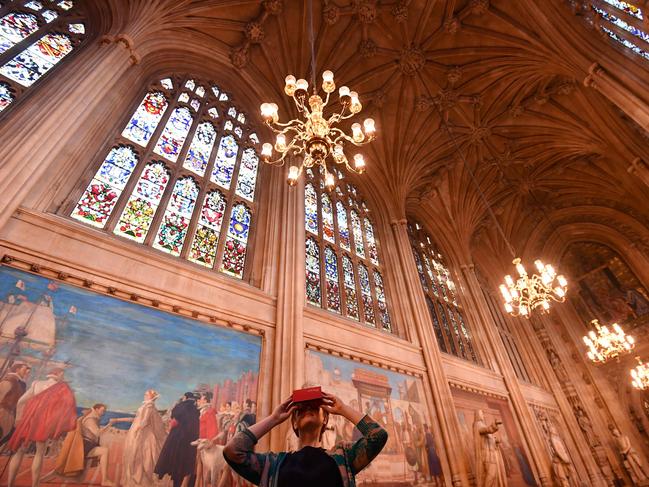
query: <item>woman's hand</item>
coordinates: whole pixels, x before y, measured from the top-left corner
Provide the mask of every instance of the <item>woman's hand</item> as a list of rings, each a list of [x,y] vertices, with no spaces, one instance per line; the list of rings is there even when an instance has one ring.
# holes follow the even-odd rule
[[[363,413],[359,412],[347,405],[338,397],[328,393],[323,392],[323,401],[322,408],[330,414],[340,415],[351,421],[355,426],[364,417]]]
[[[292,402],[292,396],[289,396],[286,400],[276,407],[271,416],[273,420],[276,425],[280,424],[287,420],[291,415],[291,414],[296,407]]]

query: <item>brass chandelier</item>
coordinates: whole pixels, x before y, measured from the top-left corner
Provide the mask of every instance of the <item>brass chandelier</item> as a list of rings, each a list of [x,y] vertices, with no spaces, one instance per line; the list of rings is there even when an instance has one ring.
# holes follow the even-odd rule
[[[617,323],[612,324],[612,331],[606,326],[601,326],[596,318],[590,322],[596,330],[592,330],[582,339],[588,348],[587,356],[590,360],[596,363],[604,363],[613,358],[617,358],[622,354],[629,352],[635,347],[635,341],[633,337],[625,333]]]
[[[326,95],[325,99],[318,95],[316,87],[314,83],[312,96],[308,95],[309,84],[305,79],[297,80],[292,74],[286,77],[284,90],[287,96],[291,97],[303,119],[297,118],[284,123],[279,123],[278,105],[274,103],[262,103],[261,114],[265,122],[276,134],[275,144],[264,143],[261,150],[262,159],[267,163],[275,165],[283,165],[287,156],[297,156],[302,158],[299,165],[290,165],[288,175],[288,184],[294,186],[305,168],[320,166],[323,171],[326,187],[331,190],[335,184],[334,174],[327,169],[327,161],[330,157],[336,164],[343,164],[350,171],[361,174],[365,171],[365,161],[362,154],[355,153],[352,166],[345,153],[345,143],[357,146],[365,145],[375,139],[375,121],[371,118],[364,119],[363,128],[359,122],[351,124],[351,136],[346,134],[337,124],[354,116],[363,109],[357,93],[342,85],[338,91],[341,109],[326,118],[323,109],[328,105],[331,93],[335,91],[334,74],[328,70],[322,73],[322,89]],[[277,159],[273,160],[273,149],[280,154]]]
[[[632,368],[630,372],[632,379],[632,383],[633,387],[637,389],[644,390],[649,389],[649,364],[643,363],[639,357],[635,357],[639,364],[633,369]]]
[[[529,275],[521,262],[521,258],[515,258],[513,262],[519,275],[515,282],[511,275],[505,275],[505,284],[500,284],[500,290],[505,302],[504,306],[506,311],[511,315],[528,317],[531,312],[538,309],[542,312],[548,312],[551,301],[562,302],[566,300],[567,282],[564,276],[556,274],[555,268],[548,264],[544,264],[539,259],[534,262],[538,274]]]

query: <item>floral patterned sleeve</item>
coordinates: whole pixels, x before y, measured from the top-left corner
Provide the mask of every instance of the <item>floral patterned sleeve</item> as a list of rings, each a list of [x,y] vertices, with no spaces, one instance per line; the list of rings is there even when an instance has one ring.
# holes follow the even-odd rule
[[[387,442],[388,436],[387,431],[366,414],[359,422],[356,426],[363,436],[350,446],[347,450],[348,461],[354,475],[361,471],[364,468],[379,454]]]
[[[226,446],[223,453],[226,461],[235,472],[248,481],[255,485],[259,485],[262,475],[263,470],[270,454],[254,453],[254,447],[258,441],[254,434],[247,429],[244,429],[233,436]]]

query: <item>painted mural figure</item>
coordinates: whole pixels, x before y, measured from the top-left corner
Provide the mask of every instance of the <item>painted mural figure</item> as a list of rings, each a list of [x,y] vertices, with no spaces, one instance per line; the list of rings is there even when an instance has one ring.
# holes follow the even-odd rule
[[[98,459],[102,478],[101,486],[110,487],[115,484],[109,480],[108,475],[109,455],[108,448],[100,445],[100,439],[101,435],[110,424],[104,427],[100,427],[100,422],[107,409],[106,404],[96,403],[80,420],[81,433],[83,440],[83,446],[84,460],[89,459]]]
[[[134,418],[121,418],[113,419],[111,423],[132,422],[125,439],[123,458],[123,473],[121,483],[122,487],[147,487],[155,484],[155,477],[154,470],[167,434],[162,418],[156,408],[155,404],[159,394],[154,389],[150,389],[145,392],[142,404],[138,409]]]
[[[504,463],[495,433],[499,430],[501,422],[497,420],[490,425],[486,424],[483,410],[476,410],[473,428],[475,446],[476,468],[475,478],[477,487],[505,487],[507,484],[507,480]]]
[[[645,472],[642,462],[636,450],[632,446],[629,439],[626,435],[622,435],[618,429],[613,428],[612,433],[615,438],[617,447],[623,459],[623,463],[626,468],[628,473],[635,485],[647,485],[649,478]]]
[[[425,443],[425,448],[428,465],[428,469],[430,476],[436,485],[442,485],[442,471],[440,459],[437,454],[433,436],[428,425],[424,423]]]
[[[9,439],[14,430],[17,404],[21,396],[25,393],[27,388],[26,383],[27,378],[32,368],[25,363],[17,362],[10,367],[9,371],[0,382],[0,445],[4,445]]]
[[[195,473],[197,449],[192,443],[199,438],[200,422],[199,411],[196,406],[197,394],[187,391],[179,403],[174,406],[171,413],[171,422],[169,434],[163,446],[155,468],[155,472],[161,480],[166,474],[172,478],[174,487],[186,486],[191,476]]]
[[[32,462],[31,470],[32,474],[32,487],[39,487],[42,465],[48,441],[59,438],[75,428],[77,418],[76,403],[73,391],[64,380],[64,370],[60,368],[53,368],[47,375],[47,379],[34,381],[17,403],[16,428],[8,444],[9,449],[14,452],[9,464],[8,487],[13,487],[27,448],[34,442],[35,452]]]
[[[386,430],[368,416],[347,406],[337,397],[325,393],[322,403],[312,401],[292,405],[290,397],[274,409],[272,414],[249,428],[238,432],[226,446],[224,453],[227,462],[240,476],[260,487],[306,485],[313,487],[341,487],[345,485],[354,485],[355,475],[368,465],[380,452],[387,441],[388,435]],[[254,446],[260,438],[289,418],[299,442],[297,451],[274,453],[253,453]],[[321,448],[322,436],[326,427],[330,414],[342,416],[354,423],[363,436],[354,443],[344,442],[337,444],[334,449],[327,451]]]

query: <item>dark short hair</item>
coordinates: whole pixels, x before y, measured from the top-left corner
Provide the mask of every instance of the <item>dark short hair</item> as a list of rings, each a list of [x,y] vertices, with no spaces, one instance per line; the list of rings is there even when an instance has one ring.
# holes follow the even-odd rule
[[[10,372],[16,372],[23,368],[26,368],[31,370],[32,367],[26,363],[22,362],[18,362],[13,364],[10,369]]]
[[[184,392],[184,397],[189,400],[196,400],[200,397],[198,395],[192,392],[186,392],[185,394]]]
[[[102,403],[97,403],[92,406],[92,409],[96,410],[97,409],[103,408],[107,410],[108,409],[106,404]]]
[[[211,402],[213,397],[213,395],[211,392],[205,391],[207,392],[201,392],[199,397],[202,398],[204,398],[207,402]]]

